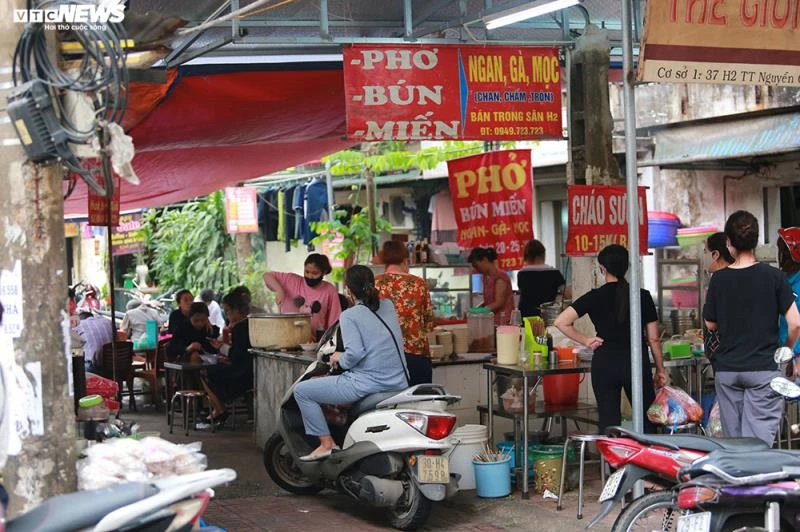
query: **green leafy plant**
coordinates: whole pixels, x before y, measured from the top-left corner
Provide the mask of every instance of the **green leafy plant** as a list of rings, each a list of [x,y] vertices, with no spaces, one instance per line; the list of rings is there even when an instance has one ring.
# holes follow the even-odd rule
[[[145,213],[143,227],[150,273],[165,291],[176,288],[187,288],[194,290],[210,288],[223,293],[239,283],[233,236],[226,233],[224,200],[221,192],[215,192],[201,200],[188,203],[178,208],[150,209]]]
[[[313,245],[319,245],[326,241],[334,241],[339,235],[342,239],[338,250],[332,258],[340,259],[357,263],[371,259],[371,252],[373,247],[377,246],[380,232],[389,232],[393,229],[391,223],[381,215],[376,215],[376,233],[371,232],[368,208],[363,208],[358,212],[351,215],[348,221],[348,212],[343,210],[335,210],[332,220],[312,223],[311,228],[320,235],[311,241]],[[343,280],[344,268],[335,268],[331,279],[337,282]]]

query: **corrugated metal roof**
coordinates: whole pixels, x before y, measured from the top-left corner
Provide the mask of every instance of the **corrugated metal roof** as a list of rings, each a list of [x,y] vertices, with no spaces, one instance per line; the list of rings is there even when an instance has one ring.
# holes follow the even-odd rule
[[[667,166],[730,159],[747,158],[800,151],[800,113],[787,114],[740,120],[733,122],[698,125],[688,128],[677,128],[655,132],[655,152],[652,160],[639,162],[637,166]]]

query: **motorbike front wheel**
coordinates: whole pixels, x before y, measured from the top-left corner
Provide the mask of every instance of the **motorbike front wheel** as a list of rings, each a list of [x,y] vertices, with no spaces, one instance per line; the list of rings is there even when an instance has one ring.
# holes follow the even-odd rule
[[[676,531],[678,518],[682,512],[676,505],[672,490],[652,492],[635,500],[624,509],[617,518],[611,532],[631,532],[639,530],[652,531],[656,530],[665,531]]]
[[[405,487],[404,495],[394,508],[389,509],[388,514],[391,525],[395,528],[401,530],[414,530],[424,525],[430,514],[432,507],[432,502],[424,496],[416,484],[406,474],[402,480]]]
[[[304,476],[301,470],[296,466],[293,458],[281,435],[277,433],[272,435],[265,445],[264,454],[264,464],[267,472],[273,481],[281,488],[291,493],[300,495],[309,494],[316,494],[324,488],[314,484]]]

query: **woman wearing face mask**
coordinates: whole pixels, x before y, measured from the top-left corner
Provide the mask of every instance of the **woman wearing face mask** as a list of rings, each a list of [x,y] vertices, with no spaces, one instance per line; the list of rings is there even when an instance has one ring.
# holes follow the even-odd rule
[[[723,270],[735,262],[727,246],[728,240],[724,232],[717,232],[710,236],[705,243],[704,256],[704,268],[709,274],[713,274],[718,271]],[[715,367],[716,356],[719,350],[720,342],[718,331],[710,331],[704,325],[703,330],[704,335],[705,355],[711,361],[712,369]]]
[[[570,338],[594,351],[591,370],[592,385],[598,406],[599,420],[599,433],[604,434],[607,427],[621,424],[620,398],[623,387],[630,401],[632,396],[629,294],[629,286],[625,278],[629,263],[628,251],[620,245],[609,245],[598,254],[601,273],[606,278],[606,284],[583,295],[557,317],[555,325],[560,331]],[[654,387],[663,387],[667,382],[658,330],[658,317],[652,297],[647,290],[641,289],[642,336],[642,379],[645,431],[653,433],[655,426],[647,420],[646,411],[655,398]],[[588,313],[596,331],[596,337],[586,337],[574,328],[574,321]],[[656,367],[654,379],[648,354],[648,344],[652,352]]]
[[[306,434],[320,439],[320,445],[313,452],[300,458],[301,462],[326,459],[336,447],[320,404],[342,405],[353,403],[371,394],[405,389],[408,385],[407,368],[402,350],[403,342],[401,327],[393,304],[388,299],[380,299],[374,283],[374,275],[367,266],[357,265],[348,269],[345,280],[346,291],[349,298],[355,301],[355,305],[341,314],[340,325],[344,342],[344,352],[335,352],[330,359],[330,365],[347,371],[341,374],[303,381],[295,387],[294,396],[301,411]]]
[[[722,269],[726,268],[735,261],[730,252],[727,246],[727,238],[723,232],[717,232],[710,236],[705,242],[704,257],[704,264],[705,270],[712,274]]]
[[[312,253],[306,259],[304,265],[304,276],[292,273],[272,272],[265,273],[263,277],[266,287],[275,293],[276,302],[281,313],[308,312],[312,313],[311,324],[312,332],[316,334],[320,331],[325,331],[339,319],[341,312],[341,306],[336,288],[322,278],[333,270],[326,255]]]

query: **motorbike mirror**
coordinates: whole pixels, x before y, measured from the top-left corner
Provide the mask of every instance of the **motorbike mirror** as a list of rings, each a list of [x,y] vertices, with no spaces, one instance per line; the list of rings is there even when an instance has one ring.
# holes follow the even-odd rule
[[[774,360],[777,364],[788,363],[793,359],[794,355],[793,350],[786,346],[778,348],[775,352],[774,356]]]
[[[797,399],[800,395],[800,386],[786,378],[782,377],[774,377],[770,384],[771,389],[782,396],[788,399]]]

